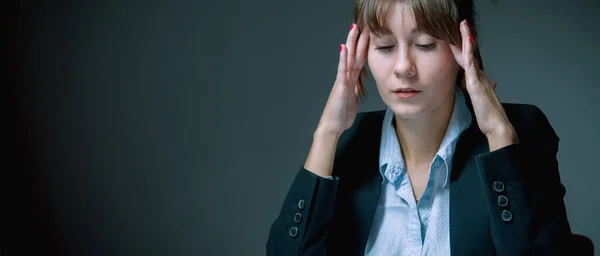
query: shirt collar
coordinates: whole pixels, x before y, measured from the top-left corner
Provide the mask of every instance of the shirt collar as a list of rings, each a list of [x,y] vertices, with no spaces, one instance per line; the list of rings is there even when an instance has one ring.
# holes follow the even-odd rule
[[[387,107],[383,122],[379,162],[380,172],[384,181],[386,180],[396,186],[404,177],[406,172],[405,164],[403,160],[400,147],[395,130],[394,123],[394,113]],[[448,185],[452,163],[453,156],[458,139],[464,130],[465,130],[471,125],[472,119],[471,113],[466,104],[464,94],[457,88],[455,88],[455,101],[452,114],[449,123],[448,128],[435,158],[439,157],[446,165],[447,170],[444,179],[444,186]]]

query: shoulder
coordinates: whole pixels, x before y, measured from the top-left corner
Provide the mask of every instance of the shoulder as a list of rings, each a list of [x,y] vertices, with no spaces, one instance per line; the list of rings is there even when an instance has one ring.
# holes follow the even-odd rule
[[[549,140],[558,141],[558,137],[548,118],[540,108],[534,105],[529,104],[503,103],[503,107],[521,142],[528,144],[532,143],[537,144]]]

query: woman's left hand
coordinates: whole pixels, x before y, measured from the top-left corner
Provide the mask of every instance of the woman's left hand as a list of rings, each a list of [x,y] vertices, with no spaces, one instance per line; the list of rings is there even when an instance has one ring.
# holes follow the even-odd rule
[[[495,92],[495,83],[491,82],[483,71],[479,67],[474,53],[475,43],[471,35],[468,23],[464,20],[460,25],[460,29],[462,37],[462,47],[458,47],[454,45],[450,45],[455,58],[460,66],[465,70],[466,82],[466,88],[470,96],[473,107],[479,128],[487,137],[491,151],[513,144],[518,143],[517,135],[504,110]]]

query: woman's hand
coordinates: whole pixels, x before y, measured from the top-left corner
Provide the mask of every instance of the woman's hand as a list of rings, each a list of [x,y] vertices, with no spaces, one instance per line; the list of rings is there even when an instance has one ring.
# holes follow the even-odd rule
[[[366,29],[360,32],[355,24],[353,24],[348,34],[346,44],[340,45],[340,56],[336,80],[333,87],[318,125],[317,132],[322,132],[329,135],[340,136],[342,132],[351,127],[357,114],[360,85],[358,85],[358,80],[361,70],[365,63],[370,33]]]
[[[466,82],[466,87],[471,99],[479,128],[485,134],[488,139],[491,151],[513,144],[518,143],[518,139],[516,133],[505,112],[495,92],[495,83],[491,82],[483,71],[479,67],[476,59],[474,55],[474,49],[475,43],[471,35],[468,23],[465,19],[460,25],[460,29],[462,37],[462,47],[460,48],[454,45],[450,46],[459,65],[465,70]]]

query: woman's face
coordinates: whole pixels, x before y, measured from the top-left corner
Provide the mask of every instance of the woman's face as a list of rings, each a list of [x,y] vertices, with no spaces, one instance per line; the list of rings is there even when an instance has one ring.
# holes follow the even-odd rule
[[[403,2],[395,5],[388,13],[387,25],[393,34],[377,37],[371,33],[368,51],[368,64],[377,86],[379,92],[385,104],[394,112],[397,117],[411,119],[430,114],[440,108],[451,107],[455,80],[459,67],[447,42],[433,37],[415,30],[415,25],[410,7],[407,3]],[[401,88],[405,88],[419,91],[415,93],[394,93],[394,91]]]

